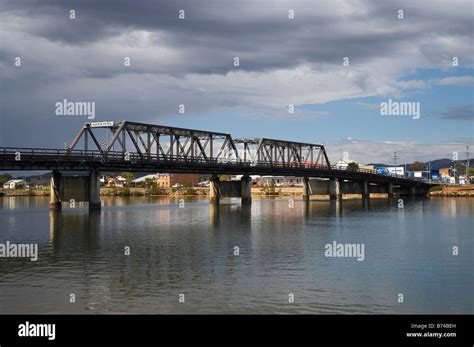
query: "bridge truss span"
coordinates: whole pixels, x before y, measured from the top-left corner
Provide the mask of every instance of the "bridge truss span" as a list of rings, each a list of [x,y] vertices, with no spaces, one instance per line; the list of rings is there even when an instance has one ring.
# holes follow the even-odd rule
[[[86,123],[66,149],[70,150],[81,149],[87,151],[91,149],[98,151],[105,157],[114,157],[117,153],[121,153],[124,160],[131,155],[137,156],[142,160],[192,160],[208,162],[224,158],[239,159],[239,155],[235,143],[230,134],[172,127],[124,121],[115,124],[111,122]]]
[[[265,138],[233,138],[229,133],[207,131],[125,121],[116,122],[105,121],[84,124],[70,144],[66,144],[64,149],[21,148],[7,147],[0,148],[0,170],[36,170],[117,172],[130,171],[143,172],[198,173],[216,175],[272,175],[344,180],[362,182],[367,181],[383,184],[393,184],[426,188],[430,186],[425,182],[394,175],[381,175],[373,171],[361,170],[354,171],[337,169],[331,166],[324,145]]]
[[[123,160],[131,156],[138,156],[140,160],[151,161],[194,161],[202,163],[224,163],[233,162],[246,163],[250,165],[265,164],[283,167],[323,167],[330,168],[330,163],[323,145],[262,138],[254,139],[240,139],[234,140],[230,134],[226,133],[173,127],[124,121],[116,123],[104,122],[86,123],[80,130],[72,142],[65,147],[67,151],[82,150],[87,152],[91,150],[99,151],[104,158],[115,158],[117,153],[121,153]]]
[[[323,145],[288,141],[263,138],[250,138],[252,139],[242,138],[234,141],[240,146],[244,161],[249,161],[253,163],[265,162],[282,166],[287,166],[322,168],[332,168]]]

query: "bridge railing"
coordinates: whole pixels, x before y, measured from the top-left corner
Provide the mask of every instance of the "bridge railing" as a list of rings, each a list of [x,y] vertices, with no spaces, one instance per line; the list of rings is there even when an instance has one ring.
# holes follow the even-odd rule
[[[188,163],[206,165],[220,165],[258,167],[289,168],[312,168],[320,170],[329,170],[350,171],[373,174],[383,176],[421,181],[420,179],[396,174],[380,174],[376,170],[366,169],[358,169],[356,170],[338,167],[306,162],[302,163],[294,161],[290,162],[254,161],[245,161],[241,159],[221,158],[188,157],[181,155],[166,155],[166,156],[149,153],[142,154],[134,152],[126,152],[89,150],[52,149],[38,148],[0,147],[0,154],[4,162],[7,158],[38,162],[45,160],[60,162],[97,162],[106,163],[129,161],[132,163],[142,163],[146,162],[165,163],[176,162],[185,164]]]
[[[326,165],[294,162],[284,163],[285,162],[264,161],[256,161],[228,158],[216,158],[176,155],[161,155],[132,152],[111,151],[85,150],[53,149],[40,148],[0,147],[0,153],[3,159],[8,158],[14,158],[19,154],[19,160],[32,160],[39,161],[45,159],[54,159],[66,161],[75,160],[87,161],[87,160],[107,162],[118,161],[143,162],[175,162],[192,163],[232,165],[264,166],[275,167],[297,167],[329,169]]]

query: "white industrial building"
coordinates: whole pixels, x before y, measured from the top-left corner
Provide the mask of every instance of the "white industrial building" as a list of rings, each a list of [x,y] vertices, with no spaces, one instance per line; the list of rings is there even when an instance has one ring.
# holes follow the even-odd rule
[[[136,184],[140,183],[144,183],[146,179],[151,179],[155,182],[159,175],[157,174],[149,174],[135,179],[131,181],[131,183]]]
[[[13,179],[8,181],[3,184],[3,189],[13,189],[22,187],[27,187],[26,181],[25,180],[17,179]]]
[[[257,186],[262,186],[274,184],[277,186],[303,186],[303,180],[301,177],[285,176],[266,176],[252,175],[250,176],[252,183],[252,185]],[[240,181],[243,175],[235,175],[230,177],[232,181]]]

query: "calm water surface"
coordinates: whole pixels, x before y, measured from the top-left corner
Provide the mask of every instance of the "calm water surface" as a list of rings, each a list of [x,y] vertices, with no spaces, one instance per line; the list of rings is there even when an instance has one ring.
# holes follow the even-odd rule
[[[0,258],[0,313],[327,313],[474,313],[473,239],[474,199],[459,199],[406,200],[404,209],[398,209],[396,201],[372,200],[368,205],[359,200],[339,202],[315,201],[308,203],[295,199],[293,209],[287,199],[254,200],[250,206],[241,206],[239,200],[224,201],[218,207],[198,198],[186,199],[184,208],[180,208],[178,198],[158,197],[121,198],[103,197],[104,208],[99,212],[89,213],[86,207],[65,208],[61,214],[48,211],[48,197],[0,197],[0,242],[38,243],[40,257],[36,263],[26,259]],[[365,260],[359,262],[354,258],[328,258],[324,256],[324,246],[334,241],[341,243],[361,243],[365,245]],[[404,304],[397,303],[397,293],[404,293]],[[185,293],[185,304],[177,302],[179,293]],[[452,246],[459,246],[459,256],[452,256]],[[76,294],[76,304],[69,303],[70,292]],[[289,292],[295,295],[295,303],[288,303]],[[124,256],[125,246],[130,246],[131,256]],[[241,253],[237,256],[233,255],[236,245]]]

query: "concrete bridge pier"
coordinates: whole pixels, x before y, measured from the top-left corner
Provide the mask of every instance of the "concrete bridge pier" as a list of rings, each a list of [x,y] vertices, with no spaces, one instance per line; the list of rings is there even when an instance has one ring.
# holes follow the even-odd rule
[[[368,210],[370,206],[370,200],[367,196],[367,198],[364,198],[364,195],[362,199],[361,198],[362,206],[365,210]]]
[[[391,182],[387,184],[387,190],[388,198],[392,198],[394,197],[393,188],[393,182],[392,184]]]
[[[309,183],[309,179],[308,177],[304,177],[303,180],[303,200],[307,200],[308,201],[310,200],[310,196],[311,190]]]
[[[244,175],[241,179],[241,202],[244,203],[250,203],[251,201],[251,179],[249,175]]]
[[[343,178],[339,178],[338,180],[339,186],[339,191],[340,197],[339,197],[342,201],[343,195],[345,192],[345,191],[344,187],[345,183]]]
[[[210,202],[213,203],[219,203],[221,197],[220,186],[220,181],[218,176],[213,174],[210,180]]]
[[[52,173],[50,183],[50,195],[49,208],[52,210],[57,210],[57,211],[61,210],[61,175],[62,177],[61,172],[57,170],[53,170]]]
[[[340,181],[337,179],[333,179],[335,178],[329,180],[329,192],[330,200],[340,200],[342,199],[342,195],[340,187]]]
[[[209,203],[210,219],[210,224],[211,226],[215,226],[218,225],[219,221],[220,213],[220,205],[216,203],[211,203],[210,205]]]
[[[361,183],[361,191],[362,199],[369,199],[370,194],[369,191],[369,184],[368,180],[363,180]]]
[[[61,211],[63,201],[70,202],[89,202],[89,210],[101,210],[100,191],[100,176],[98,170],[92,170],[89,172],[89,176],[63,176],[59,170],[53,170],[51,177],[49,206],[51,210]]]
[[[89,174],[89,210],[100,210],[101,208],[100,193],[100,175],[98,171],[96,170],[91,170]]]

